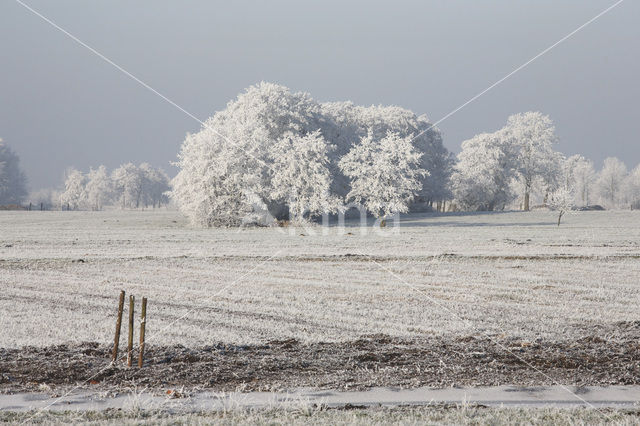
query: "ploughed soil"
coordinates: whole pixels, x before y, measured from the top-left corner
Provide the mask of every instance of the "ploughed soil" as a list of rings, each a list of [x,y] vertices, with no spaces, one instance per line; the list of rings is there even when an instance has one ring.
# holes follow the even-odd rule
[[[478,336],[398,338],[381,335],[367,336],[355,341],[331,343],[303,343],[296,340],[272,341],[264,344],[243,346],[219,344],[201,347],[166,346],[162,347],[150,345],[146,348],[143,368],[127,367],[123,359],[114,364],[110,363],[111,345],[90,343],[11,349],[0,349],[0,392],[64,390],[76,386],[89,389],[120,390],[134,386],[163,392],[178,389],[206,389],[218,391],[278,391],[302,387],[325,388],[340,390],[359,390],[371,387],[431,387],[513,385],[529,386],[558,384],[579,386],[596,385],[640,385],[640,321],[590,327],[580,339],[569,341],[527,341],[502,336],[488,337]]]

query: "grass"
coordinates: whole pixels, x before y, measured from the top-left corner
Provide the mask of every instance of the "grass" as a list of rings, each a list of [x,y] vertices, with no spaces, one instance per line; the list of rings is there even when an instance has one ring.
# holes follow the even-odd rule
[[[207,424],[234,425],[248,424],[261,425],[292,425],[299,424],[322,425],[386,425],[391,424],[414,425],[422,424],[445,425],[497,425],[501,424],[518,425],[588,425],[599,424],[622,425],[636,425],[640,420],[640,410],[606,410],[600,411],[584,408],[567,409],[553,408],[538,409],[524,408],[488,408],[472,406],[458,406],[452,407],[428,406],[424,407],[325,409],[317,407],[295,409],[237,410],[216,412],[178,413],[163,411],[145,411],[111,410],[96,412],[0,412],[0,422],[8,423],[49,424],[133,425],[142,424],[166,425]]]

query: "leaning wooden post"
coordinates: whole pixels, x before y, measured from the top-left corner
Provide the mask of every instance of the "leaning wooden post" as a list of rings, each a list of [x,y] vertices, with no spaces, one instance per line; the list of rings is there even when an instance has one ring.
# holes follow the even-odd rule
[[[124,303],[125,296],[125,292],[123,289],[120,293],[116,326],[114,344],[112,355],[112,362],[117,362],[119,342],[121,329],[121,325]]]
[[[134,301],[135,299],[133,295],[130,295],[129,302],[129,327],[128,342],[127,363],[128,367],[132,367],[133,347],[134,323]]]
[[[140,334],[140,344],[139,349],[138,366],[140,369],[143,365],[143,360],[145,344],[145,338],[146,316],[146,312],[147,298],[143,296],[142,303],[141,313]]]

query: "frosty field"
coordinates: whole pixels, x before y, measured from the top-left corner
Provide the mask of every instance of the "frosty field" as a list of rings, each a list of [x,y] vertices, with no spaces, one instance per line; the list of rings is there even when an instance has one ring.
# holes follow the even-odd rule
[[[341,341],[379,333],[395,336],[418,336],[447,333],[476,334],[480,332],[532,339],[538,337],[575,338],[592,326],[639,320],[640,284],[640,212],[596,212],[571,215],[559,229],[553,225],[555,217],[549,212],[446,216],[417,216],[403,220],[398,234],[377,235],[371,227],[363,237],[358,227],[345,229],[354,235],[339,235],[339,228],[330,228],[326,237],[318,226],[315,236],[300,228],[291,234],[289,229],[190,229],[177,212],[42,212],[0,214],[0,311],[5,329],[0,338],[1,347],[38,346],[85,341],[108,342],[112,334],[119,290],[149,298],[149,340],[154,344],[206,345],[218,342],[253,343],[292,338],[304,341]],[[163,328],[178,319],[168,330]]]
[[[62,385],[80,382],[106,362],[114,328],[119,290],[149,299],[147,333],[150,365],[159,366],[146,376],[149,385],[160,387],[167,382],[226,389],[248,384],[251,389],[278,389],[294,386],[357,388],[377,385],[526,384],[562,382],[577,384],[638,384],[640,376],[638,345],[640,330],[640,212],[582,212],[568,215],[559,229],[552,212],[424,215],[403,216],[398,233],[387,227],[382,235],[370,226],[364,236],[357,225],[303,228],[194,229],[176,211],[57,212],[0,212],[0,315],[4,329],[0,335],[1,361],[13,372],[1,382],[5,389],[32,380]],[[115,369],[100,379],[115,384],[130,380],[127,369]],[[170,358],[187,365],[176,377],[159,367]],[[512,357],[514,352],[545,372],[547,378]],[[69,358],[80,367],[62,378]],[[45,358],[56,364],[39,370],[32,365]],[[88,355],[82,360],[72,357],[79,352]],[[489,360],[499,363],[482,370]]]

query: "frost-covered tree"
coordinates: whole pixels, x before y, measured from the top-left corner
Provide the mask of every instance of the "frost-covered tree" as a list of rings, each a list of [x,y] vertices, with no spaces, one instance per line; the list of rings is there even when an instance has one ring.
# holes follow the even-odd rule
[[[27,182],[26,177],[19,164],[19,158],[11,148],[0,138],[0,205],[20,204],[27,195]]]
[[[431,203],[451,198],[448,183],[452,170],[454,159],[451,154],[443,145],[441,133],[424,115],[418,116],[410,110],[395,106],[375,106],[365,107],[355,105],[351,102],[332,102],[321,104],[321,112],[326,119],[323,129],[325,136],[336,148],[334,155],[334,192],[340,196],[345,196],[349,188],[348,179],[342,175],[336,166],[340,158],[350,151],[354,143],[370,135],[379,140],[383,138],[390,132],[405,137],[412,136],[411,141],[417,151],[423,154],[420,159],[422,168],[430,172],[420,178],[421,187],[417,193],[414,201],[420,203]]]
[[[539,112],[527,112],[510,116],[502,134],[510,140],[515,149],[517,175],[523,189],[523,198],[524,210],[528,212],[530,205],[530,195],[536,184],[542,185],[545,195],[555,187],[561,172],[561,163],[562,157],[552,148],[557,139],[554,126],[550,118]]]
[[[572,186],[562,185],[550,193],[548,204],[549,208],[550,208],[558,213],[558,219],[557,226],[559,227],[561,223],[561,220],[565,213],[571,210],[574,205],[575,194]]]
[[[421,156],[421,168],[431,171],[432,180],[421,175],[416,196],[427,201],[448,198],[447,185],[451,164],[451,156],[442,144],[439,131],[431,126],[426,117],[418,117],[410,111],[395,107],[357,107],[350,103],[317,103],[308,94],[300,92],[294,93],[285,87],[263,82],[248,89],[207,121],[198,133],[187,135],[179,153],[177,166],[181,169],[173,182],[172,197],[181,210],[196,224],[204,226],[225,226],[242,224],[242,220],[256,205],[265,206],[274,218],[283,218],[290,210],[296,215],[294,206],[289,205],[291,198],[282,196],[284,176],[275,171],[283,167],[283,158],[304,162],[310,160],[290,150],[301,148],[295,145],[305,140],[314,147],[321,139],[331,148],[322,162],[328,171],[329,193],[324,195],[314,194],[314,201],[344,199],[350,191],[352,182],[339,166],[340,160],[362,139],[371,135],[377,141],[383,140],[390,131],[403,138],[418,135],[409,141]],[[292,166],[282,169],[287,170],[298,167],[300,175],[292,185],[300,191],[299,184],[304,181],[307,187],[311,187],[316,169]],[[319,187],[326,187],[324,168]],[[313,153],[306,146],[305,156]]]
[[[627,198],[630,204],[632,210],[640,210],[640,165],[639,165],[629,173],[626,179],[625,185],[625,189],[627,193]]]
[[[115,191],[119,200],[122,209],[127,207],[132,208],[139,208],[142,200],[143,190],[143,180],[144,178],[141,169],[132,163],[126,163],[113,171],[111,177]]]
[[[558,212],[558,220],[557,225],[560,226],[562,217],[576,205],[576,199],[578,198],[576,194],[578,190],[584,190],[584,174],[590,164],[588,160],[579,155],[575,155],[568,158],[564,159],[562,166],[562,176],[558,183],[557,187],[550,192],[547,202],[549,208]]]
[[[565,161],[564,155],[552,149],[556,139],[554,126],[549,117],[537,112],[528,112],[510,116],[505,127],[495,133],[478,135],[462,144],[462,150],[458,157],[450,183],[456,205],[465,210],[488,210],[503,209],[515,200],[514,193],[521,193],[523,197],[522,208],[529,211],[531,195],[539,195],[546,204],[551,192],[562,186]]]
[[[73,210],[83,209],[87,207],[88,201],[86,186],[87,180],[85,175],[77,169],[69,168],[65,174],[64,190],[60,196],[61,207]]]
[[[267,206],[274,217],[281,217],[288,207],[273,199],[273,164],[271,150],[285,134],[306,135],[321,129],[319,106],[305,93],[292,93],[284,87],[268,83],[261,83],[248,89],[227,105],[226,109],[217,113],[205,122],[201,131],[187,137],[181,148],[177,164],[180,170],[172,183],[173,189],[171,194],[181,210],[196,224],[204,226],[232,226],[241,224],[243,217],[250,213],[256,200]]]
[[[587,160],[580,155],[574,155],[564,159],[562,166],[562,178],[559,186],[574,187],[575,177],[575,171],[579,163]]]
[[[389,133],[384,137],[378,140],[371,134],[364,138],[347,153],[340,161],[339,165],[344,174],[350,178],[351,187],[346,200],[361,204],[377,218],[384,218],[392,214],[408,211],[409,202],[414,198],[420,188],[420,178],[429,172],[420,167],[420,159],[422,154],[418,152],[412,144],[411,136],[402,137],[395,133]]]
[[[585,158],[580,155],[575,155],[567,159],[567,173],[572,181],[572,185],[574,189],[574,193],[576,197],[576,205],[586,206],[590,205],[596,178],[596,172],[592,161]]]
[[[338,199],[330,194],[331,176],[329,169],[329,152],[335,148],[326,141],[319,130],[304,136],[300,136],[293,133],[286,134],[278,140],[270,152],[273,161],[270,171],[273,172],[270,199],[284,203],[288,203],[291,220],[295,223],[303,222],[306,214],[311,216],[319,214],[333,212],[337,210],[339,203]]]
[[[243,164],[246,159],[240,148],[228,143],[225,138],[209,127],[204,127],[199,133],[187,135],[179,154],[177,164],[181,170],[173,180],[171,196],[177,203],[181,211],[195,224],[202,226],[228,226],[241,224],[241,218],[252,210],[251,194],[246,191],[244,185],[247,180],[252,181],[248,175],[256,169]]]
[[[87,178],[86,186],[87,200],[90,208],[94,210],[101,210],[104,206],[109,204],[112,200],[114,191],[113,187],[113,183],[109,175],[105,166],[101,165],[96,169],[90,169]]]
[[[65,181],[65,188],[60,199],[63,207],[68,204],[70,208],[100,210],[106,206],[118,202],[122,208],[137,208],[150,205],[159,206],[168,200],[166,193],[169,189],[169,178],[163,170],[155,168],[145,162],[139,166],[129,163],[121,166],[109,174],[105,166],[100,165],[97,169],[92,168],[86,175],[76,169],[69,169],[66,174]]]
[[[503,210],[515,197],[511,189],[510,184],[514,176],[514,158],[510,146],[500,132],[490,134],[486,133],[478,135],[462,143],[462,150],[458,156],[458,161],[451,179],[451,187],[456,205],[463,210],[484,211]]]
[[[152,167],[149,163],[142,163],[139,168],[142,175],[142,196],[145,207],[151,205],[155,208],[165,204],[168,200],[166,193],[170,190],[169,179],[166,173],[161,169]]]
[[[610,208],[616,208],[622,203],[624,196],[624,185],[627,174],[627,170],[625,164],[617,158],[613,157],[605,158],[603,167],[598,176],[596,183],[597,190],[600,198],[605,205]]]

